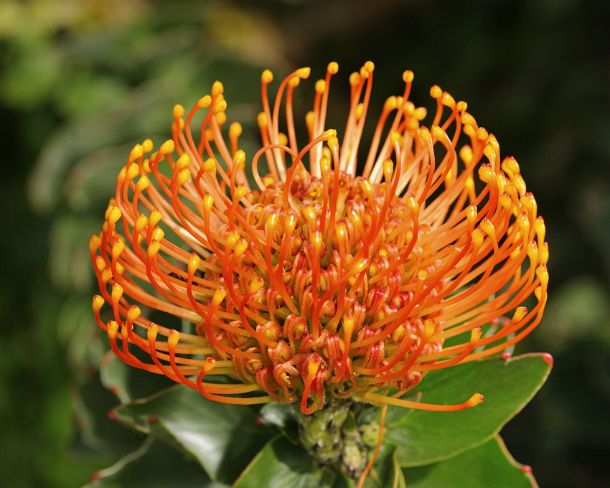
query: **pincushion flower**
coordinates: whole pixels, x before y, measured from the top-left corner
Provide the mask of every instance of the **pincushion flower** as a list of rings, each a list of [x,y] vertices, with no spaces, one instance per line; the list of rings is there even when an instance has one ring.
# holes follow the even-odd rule
[[[268,69],[261,75],[262,109],[257,119],[263,144],[249,156],[240,147],[241,125],[227,122],[227,104],[220,81],[187,112],[178,104],[173,109],[172,137],[154,150],[151,140],[136,144],[118,175],[115,197],[110,201],[101,232],[90,239],[91,258],[101,292],[92,299],[97,324],[107,333],[112,350],[124,363],[161,375],[200,391],[208,400],[249,405],[268,402],[299,403],[305,415],[321,408],[330,397],[448,412],[474,406],[484,399],[476,392],[467,392],[452,405],[435,405],[402,398],[427,372],[498,354],[523,339],[539,324],[546,303],[548,246],[545,241],[545,226],[514,157],[501,157],[498,141],[469,114],[466,104],[434,85],[430,91],[436,107],[429,126],[424,125],[427,110],[409,101],[414,73],[405,70],[403,93],[388,98],[372,127],[370,143],[361,145],[372,94],[374,64],[369,62],[349,77],[350,105],[345,126],[340,133],[326,127],[330,85],[339,65],[330,62],[324,78],[316,82],[312,110],[305,115],[306,136],[298,132],[292,103],[298,86],[311,75],[309,67],[297,70],[281,81],[273,98],[268,92],[274,76]],[[213,375],[231,376],[233,383],[215,383]],[[179,320],[194,326],[178,332]],[[111,311],[110,320],[103,318],[105,303]]]

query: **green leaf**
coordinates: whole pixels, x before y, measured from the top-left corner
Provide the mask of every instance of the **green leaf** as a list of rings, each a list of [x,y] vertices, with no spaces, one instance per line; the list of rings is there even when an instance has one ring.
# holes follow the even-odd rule
[[[164,376],[151,374],[142,370],[128,366],[123,362],[111,351],[107,351],[103,357],[99,367],[100,379],[103,386],[116,395],[121,403],[128,403],[133,400],[155,394],[161,390],[176,384]]]
[[[528,403],[545,381],[552,367],[547,355],[527,354],[507,360],[497,358],[460,365],[428,374],[416,390],[422,392],[422,401],[431,403],[448,404],[463,401],[474,392],[481,392],[485,397],[484,403],[474,408],[456,412],[406,411],[404,418],[388,422],[386,440],[398,447],[397,457],[402,467],[420,466],[449,458],[483,443],[499,432],[502,427]]]
[[[390,455],[383,459],[378,463],[376,463],[373,473],[376,474],[377,484],[374,484],[373,478],[368,485],[365,483],[364,488],[372,487],[389,488],[406,488],[406,483],[403,471],[401,468],[397,458],[397,450],[395,449],[390,452]]]
[[[384,443],[372,469],[364,484],[364,488],[405,488],[405,483],[404,475],[396,456],[396,448],[388,443]]]
[[[37,104],[42,105],[60,78],[64,61],[62,52],[50,38],[29,32],[17,37],[9,48],[10,62],[10,69],[3,70],[3,74],[0,78],[0,98],[5,102],[18,108],[34,108]]]
[[[289,404],[272,402],[264,405],[261,409],[260,416],[262,422],[268,425],[272,425],[281,429],[291,424],[296,423],[293,405]]]
[[[302,447],[294,445],[287,439],[283,437],[276,437],[264,447],[243,472],[233,486],[233,488],[255,488],[278,487],[305,488],[332,488],[335,477],[334,473],[316,467],[307,452]]]
[[[91,307],[87,300],[80,294],[76,293],[66,299],[59,311],[57,321],[57,339],[66,349],[67,361],[74,375],[80,380],[85,380],[90,377],[92,369],[97,367],[104,352],[104,348],[91,313]]]
[[[58,288],[77,291],[88,290],[92,282],[90,267],[90,256],[87,247],[82,244],[88,241],[90,235],[99,230],[99,219],[89,219],[82,216],[75,217],[63,212],[54,219],[49,238],[49,273],[54,285]]]
[[[300,444],[298,429],[298,425],[296,419],[293,405],[272,402],[264,405],[260,411],[260,421],[265,425],[273,426],[280,430],[293,444]]]
[[[195,457],[211,477],[216,480],[230,482],[235,478],[235,473],[240,472],[271,437],[271,431],[257,423],[257,414],[255,409],[244,406],[222,404],[208,401],[197,392],[179,385],[146,398],[120,406],[115,409],[118,418],[139,430],[161,436],[169,434],[176,442]]]
[[[115,394],[122,403],[126,403],[130,401],[131,396],[129,392],[128,379],[128,366],[117,358],[115,354],[110,351],[105,354],[100,365],[100,378],[102,385]]]
[[[405,469],[404,474],[409,488],[486,488],[490,487],[515,488],[529,488],[537,485],[528,468],[517,463],[508,452],[499,436],[496,436],[482,445],[462,453],[448,460],[422,467]]]
[[[94,474],[91,481],[85,488],[118,488],[122,487],[139,488],[164,488],[170,486],[174,488],[222,488],[228,486],[212,481],[193,458],[161,442],[149,437],[139,448],[123,457],[109,467]]]

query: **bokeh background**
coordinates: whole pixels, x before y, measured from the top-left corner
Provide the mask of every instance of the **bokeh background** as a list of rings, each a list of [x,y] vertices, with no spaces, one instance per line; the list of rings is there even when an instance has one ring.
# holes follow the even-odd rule
[[[341,67],[340,83],[367,58],[376,62],[376,104],[401,89],[401,73],[406,67],[416,71],[415,100],[429,105],[428,87],[435,82],[467,102],[479,122],[497,135],[504,154],[514,154],[545,218],[549,235],[551,287],[549,307],[542,325],[518,351],[550,351],[555,358],[555,368],[547,384],[527,409],[502,432],[516,459],[531,465],[542,487],[610,487],[610,51],[608,2],[568,0],[443,2],[432,0],[323,1],[291,0],[244,1],[144,0],[1,0],[0,5],[0,207],[2,218],[0,245],[0,479],[6,487],[67,487],[85,485],[91,473],[114,462],[136,442],[104,415],[118,401],[99,379],[98,366],[105,349],[89,312],[93,285],[87,253],[87,239],[100,223],[115,175],[132,145],[150,135],[157,143],[167,138],[171,108],[175,102],[190,104],[208,90],[215,78],[224,80],[232,118],[253,121],[258,108],[258,79],[262,67],[271,67],[278,75],[305,64],[321,75],[328,61],[337,60]],[[349,98],[334,84],[335,104],[343,107]],[[254,123],[245,124],[247,136],[255,140]]]

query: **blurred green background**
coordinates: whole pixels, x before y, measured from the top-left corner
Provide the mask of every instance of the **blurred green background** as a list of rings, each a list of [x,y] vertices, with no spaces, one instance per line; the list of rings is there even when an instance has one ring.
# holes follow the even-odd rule
[[[428,105],[428,87],[436,82],[467,103],[479,122],[497,135],[504,154],[515,154],[544,215],[549,235],[551,286],[549,307],[542,326],[516,351],[551,351],[556,367],[542,393],[502,433],[518,461],[530,464],[541,486],[610,486],[610,74],[609,9],[607,2],[570,0],[445,2],[420,0],[336,1],[275,0],[242,1],[64,0],[0,1],[0,132],[1,136],[0,207],[2,214],[0,305],[0,480],[4,487],[67,487],[84,485],[92,474],[131,450],[138,440],[105,417],[106,410],[117,403],[116,397],[101,386],[97,369],[105,349],[90,315],[90,298],[93,287],[87,252],[88,235],[98,227],[117,171],[133,143],[150,136],[158,143],[167,137],[173,103],[193,103],[217,79],[224,80],[231,118],[250,121],[245,128],[251,130],[258,107],[258,79],[261,68],[270,67],[279,75],[301,65],[310,65],[321,76],[328,61],[339,61],[342,81],[367,58],[376,62],[376,104],[401,89],[401,70],[411,68],[416,74],[414,100]],[[333,85],[336,104],[346,103],[348,95]]]

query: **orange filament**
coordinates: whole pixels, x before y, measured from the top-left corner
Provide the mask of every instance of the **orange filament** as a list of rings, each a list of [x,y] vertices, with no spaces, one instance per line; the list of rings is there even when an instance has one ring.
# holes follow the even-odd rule
[[[429,91],[436,104],[429,128],[423,124],[428,112],[410,101],[413,73],[405,70],[403,90],[387,99],[373,127],[370,147],[360,148],[372,94],[374,64],[369,62],[349,77],[351,98],[345,126],[341,132],[326,127],[331,80],[339,65],[330,62],[325,75],[316,82],[312,109],[306,116],[307,140],[300,140],[293,103],[311,70],[303,67],[282,80],[274,98],[268,92],[274,76],[268,69],[261,76],[262,110],[257,119],[263,144],[250,158],[240,146],[241,124],[227,124],[227,105],[222,84],[218,82],[187,112],[178,104],[173,109],[172,137],[155,150],[150,139],[135,145],[118,175],[115,196],[109,203],[101,231],[90,239],[91,260],[100,290],[92,302],[95,320],[108,336],[112,350],[124,362],[182,383],[214,401],[229,403],[299,402],[305,414],[323,407],[327,395],[346,396],[371,403],[449,412],[476,406],[483,398],[477,394],[461,404],[443,405],[400,399],[430,371],[495,355],[523,339],[539,324],[547,301],[548,257],[544,223],[513,157],[501,157],[498,141],[467,110],[467,105],[436,86]],[[208,375],[231,376],[235,383],[204,382]],[[160,322],[192,324],[182,333]],[[266,161],[267,175],[259,172],[259,159]],[[493,324],[484,336],[481,327]],[[390,387],[399,394],[387,396]]]

